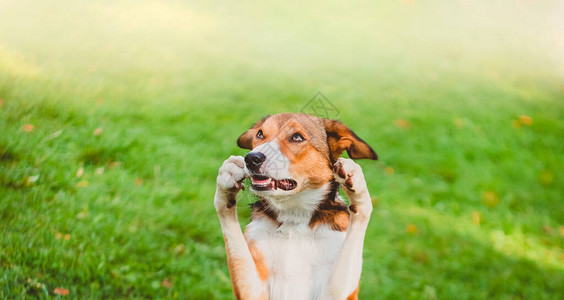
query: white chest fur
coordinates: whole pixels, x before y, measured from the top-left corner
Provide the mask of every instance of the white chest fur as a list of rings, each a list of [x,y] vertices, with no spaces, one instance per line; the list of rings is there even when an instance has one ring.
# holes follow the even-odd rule
[[[327,299],[327,286],[331,270],[341,250],[346,233],[332,230],[323,225],[312,230],[306,223],[296,224],[286,222],[279,226],[270,220],[262,218],[253,221],[248,225],[245,236],[248,242],[253,241],[257,248],[262,253],[269,275],[266,283],[271,299]]]

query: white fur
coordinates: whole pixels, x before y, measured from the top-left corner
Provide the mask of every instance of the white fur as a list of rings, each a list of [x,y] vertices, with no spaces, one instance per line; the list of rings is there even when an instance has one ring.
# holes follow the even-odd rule
[[[279,227],[271,221],[264,219],[259,219],[251,222],[248,226],[245,234],[247,241],[254,241],[256,246],[262,253],[270,275],[266,283],[269,294],[269,299],[329,299],[329,291],[327,287],[332,267],[337,259],[344,240],[346,233],[331,230],[325,226],[321,226],[312,231],[307,224],[283,225]]]
[[[278,195],[274,196],[268,195],[263,195],[264,199],[266,199],[273,209],[278,212],[278,221],[282,223],[282,226],[286,225],[301,224],[308,224],[314,211],[329,191],[329,184],[327,184],[318,189],[309,189],[293,195]]]

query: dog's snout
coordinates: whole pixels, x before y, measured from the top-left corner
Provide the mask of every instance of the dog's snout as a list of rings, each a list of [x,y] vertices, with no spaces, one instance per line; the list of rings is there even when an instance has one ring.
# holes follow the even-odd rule
[[[251,171],[257,171],[264,162],[266,160],[266,156],[261,152],[249,152],[245,157],[245,161],[247,168]]]

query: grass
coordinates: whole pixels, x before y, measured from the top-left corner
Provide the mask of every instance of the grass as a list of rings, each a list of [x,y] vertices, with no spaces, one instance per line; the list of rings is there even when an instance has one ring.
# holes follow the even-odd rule
[[[361,299],[559,299],[564,292],[564,114],[562,60],[552,27],[538,21],[558,15],[558,3],[488,4],[487,10],[476,4],[431,2],[425,6],[407,1],[344,7],[337,3],[285,4],[235,4],[138,1],[110,2],[58,2],[0,1],[0,131],[0,298],[58,298],[54,288],[68,289],[70,298],[135,298],[228,299],[232,297],[221,232],[212,203],[218,167],[230,154],[243,155],[245,151],[236,147],[236,137],[262,116],[282,112],[297,112],[320,90],[339,111],[339,118],[374,147],[381,160],[361,162],[376,206],[366,237]],[[238,206],[242,224],[248,219],[251,196],[243,191]]]

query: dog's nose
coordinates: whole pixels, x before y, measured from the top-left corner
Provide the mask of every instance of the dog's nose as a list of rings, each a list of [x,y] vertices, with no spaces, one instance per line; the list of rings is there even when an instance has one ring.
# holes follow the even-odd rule
[[[251,171],[257,171],[264,162],[266,160],[266,156],[261,152],[249,152],[245,157],[245,161],[247,168]]]

